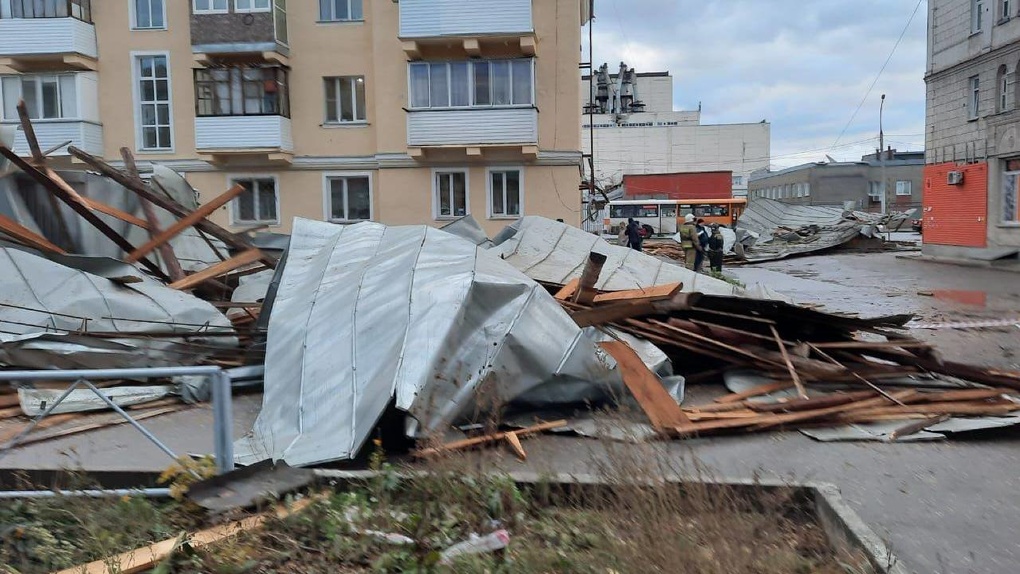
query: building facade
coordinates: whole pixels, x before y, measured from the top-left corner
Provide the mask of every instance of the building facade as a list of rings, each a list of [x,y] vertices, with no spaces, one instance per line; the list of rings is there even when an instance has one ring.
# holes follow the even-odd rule
[[[103,0],[0,0],[0,93],[3,123],[17,123],[16,101],[24,97],[43,148],[67,142],[116,163],[122,146],[132,150],[143,172],[155,161],[182,172],[206,201],[238,183],[246,190],[213,217],[235,229],[266,227],[286,233],[294,216],[345,223],[370,220],[391,224],[441,224],[470,213],[491,233],[527,213],[579,223],[580,110],[577,78],[581,27],[588,19],[588,0],[400,0]],[[50,157],[71,164],[64,147]],[[26,153],[24,137],[18,137],[17,152]]]
[[[697,172],[654,174],[639,174],[623,175],[623,194],[626,199],[732,199],[732,171],[716,171],[714,172]]]
[[[881,210],[881,198],[884,188],[886,195],[886,206],[888,211],[904,211],[921,207],[923,194],[924,152],[900,152],[889,149],[880,158],[878,152],[863,157],[860,162],[845,162],[811,163],[776,171],[762,171],[751,176],[750,193],[752,198],[759,197],[806,205],[851,205],[856,210],[877,212]]]
[[[1007,0],[928,0],[928,32],[925,194],[924,203],[924,252],[935,256],[968,257],[989,260],[1016,256],[1020,250],[1020,96],[1017,80],[1020,75],[1020,2]]]
[[[595,114],[582,117],[582,148],[586,154],[591,150],[590,123],[594,125],[594,158],[596,182],[604,188],[613,187],[621,183],[625,175],[662,173],[732,171],[732,197],[746,197],[751,173],[768,167],[770,162],[770,124],[766,122],[727,124],[701,124],[701,110],[673,111],[673,79],[668,72],[635,73],[621,64],[621,72],[608,76],[609,93],[600,96],[598,82],[593,82],[590,90],[587,77],[582,78],[582,104],[587,111],[593,104]],[[614,105],[620,93],[624,95],[621,105]],[[623,73],[630,84],[618,80]],[[627,97],[633,98],[628,105]]]

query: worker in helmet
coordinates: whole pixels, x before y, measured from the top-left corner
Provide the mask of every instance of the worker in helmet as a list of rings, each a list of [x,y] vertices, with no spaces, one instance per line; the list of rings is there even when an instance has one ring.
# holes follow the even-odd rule
[[[679,232],[681,240],[681,246],[684,252],[685,262],[686,269],[694,270],[697,256],[701,248],[698,236],[695,217],[692,213],[685,216],[684,224],[680,227]]]

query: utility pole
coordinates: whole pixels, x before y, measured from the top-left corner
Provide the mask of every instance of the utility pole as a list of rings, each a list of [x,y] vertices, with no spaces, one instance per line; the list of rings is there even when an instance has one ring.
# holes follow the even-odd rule
[[[882,94],[881,98],[879,122],[880,124],[880,135],[879,156],[880,166],[881,188],[881,197],[880,208],[883,215],[887,214],[887,192],[885,151],[883,121],[884,103],[886,98],[886,94]]]

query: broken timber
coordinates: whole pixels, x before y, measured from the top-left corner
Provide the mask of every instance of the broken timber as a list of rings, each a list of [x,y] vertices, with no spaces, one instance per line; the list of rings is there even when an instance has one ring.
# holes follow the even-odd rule
[[[681,408],[663,386],[657,376],[651,372],[633,349],[624,342],[616,341],[599,343],[616,361],[624,382],[633,395],[653,426],[657,431],[671,433],[674,429],[690,426],[691,422]]]

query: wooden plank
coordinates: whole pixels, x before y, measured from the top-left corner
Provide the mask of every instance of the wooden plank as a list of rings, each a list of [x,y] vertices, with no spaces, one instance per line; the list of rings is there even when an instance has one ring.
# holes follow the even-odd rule
[[[683,336],[688,337],[709,345],[714,346],[731,353],[745,357],[756,363],[765,363],[772,364],[781,368],[785,368],[784,364],[761,356],[750,351],[730,345],[721,342],[711,338],[703,336],[693,332],[683,330],[664,322],[652,319],[648,322]]]
[[[136,574],[150,570],[168,557],[184,543],[195,549],[211,545],[243,532],[255,530],[263,526],[270,514],[266,513],[250,517],[197,532],[172,538],[144,547],[82,565],[59,571],[54,574]],[[279,519],[304,510],[313,502],[311,498],[296,501],[291,506],[279,505],[274,512]]]
[[[122,425],[129,422],[122,417],[115,419],[81,425],[37,435],[26,436],[17,446],[21,446],[38,443],[95,430]],[[194,405],[178,405],[153,409],[131,415],[137,421],[173,413],[192,408]],[[175,402],[180,402],[174,399]]]
[[[30,118],[28,113],[27,106],[24,99],[20,99],[16,106],[17,111],[25,138],[28,145],[33,162],[41,166],[45,161],[45,156],[42,152]]]
[[[849,393],[842,393],[824,396],[795,399],[773,403],[753,402],[747,402],[748,408],[758,412],[792,412],[832,407],[871,398],[877,394],[872,391],[861,391]]]
[[[0,231],[28,246],[41,251],[60,254],[66,254],[65,250],[52,243],[44,237],[35,233],[17,222],[0,213]]]
[[[581,275],[578,287],[572,298],[572,302],[591,306],[597,293],[596,286],[603,266],[607,259],[606,255],[594,252],[590,252]]]
[[[527,461],[527,456],[526,451],[524,450],[518,437],[515,432],[508,432],[505,437],[508,444],[518,458],[522,461]]]
[[[943,422],[951,416],[943,414],[931,417],[905,425],[896,429],[887,436],[890,441],[894,441],[902,437],[912,435],[923,430],[927,427]]]
[[[110,216],[116,219],[146,230],[150,229],[150,224],[146,221],[131,214],[112,206],[103,203],[91,198],[82,197],[85,206],[93,210]]]
[[[878,341],[874,342],[864,341],[845,341],[843,342],[825,342],[812,344],[817,348],[822,349],[837,349],[841,350],[854,349],[878,349],[913,348],[924,348],[931,347],[931,344],[920,341]]]
[[[187,217],[191,212],[172,199],[154,192],[147,186],[140,184],[125,174],[114,168],[104,161],[74,146],[69,146],[68,152],[102,175],[115,181],[141,197],[179,217]],[[230,247],[239,250],[252,249],[252,244],[245,237],[232,233],[205,218],[195,224],[196,228],[224,242]],[[275,268],[278,261],[267,255],[263,254],[261,261],[269,268]]]
[[[624,383],[631,392],[655,429],[670,432],[677,427],[689,426],[691,422],[681,408],[666,390],[657,376],[651,372],[633,349],[622,341],[609,341],[598,344],[617,361],[617,367],[622,376]]]
[[[867,385],[877,392],[891,401],[898,404],[904,404],[897,400],[884,390],[854,371],[847,369],[854,377]],[[837,366],[847,368],[843,364],[820,349],[812,343],[808,343],[808,347],[816,352],[820,356]]]
[[[158,250],[162,261],[165,266],[172,281],[178,281],[184,278],[185,274],[181,265],[172,248],[169,244],[160,244]],[[150,202],[143,198],[138,198],[148,224],[146,228],[151,238],[160,234],[159,221],[154,208]],[[122,147],[120,151],[129,175],[140,182],[139,173],[133,155],[128,147]],[[127,262],[136,262],[137,258],[133,260],[128,258]]]
[[[871,399],[863,400],[827,408],[778,415],[773,419],[755,425],[752,430],[762,430],[786,424],[809,421],[851,411],[863,411],[869,408],[886,405],[884,396]],[[897,399],[905,402],[910,399],[916,397],[919,393],[914,390],[906,390],[893,394]]]
[[[200,271],[181,280],[171,283],[169,287],[180,290],[190,289],[206,281],[220,276],[245,265],[252,263],[261,259],[262,255],[261,251],[257,248],[253,248],[238,255],[226,261],[218,263]]]
[[[596,295],[593,302],[597,305],[613,302],[636,300],[648,300],[652,301],[668,299],[672,298],[682,290],[684,284],[679,283],[666,284],[644,289],[640,289],[620,291],[604,293]]]
[[[485,444],[504,441],[508,432],[497,432],[481,436],[465,439],[444,444],[437,447],[433,447],[421,450],[414,454],[418,457],[425,457],[452,451],[465,449]],[[523,437],[553,429],[562,427],[567,425],[567,420],[558,420],[539,424],[529,427],[512,431],[519,439]]]
[[[625,301],[615,304],[589,308],[572,313],[571,318],[581,327],[585,327],[597,325],[603,325],[631,318],[653,314],[657,312],[651,301]]]
[[[126,261],[134,262],[175,237],[188,228],[193,226],[242,193],[244,189],[242,185],[235,185],[231,189],[201,206],[196,210],[153,237],[150,241],[143,245],[127,256]]]
[[[799,396],[803,399],[807,399],[808,397],[806,390],[792,362],[789,354],[783,341],[774,325],[769,325],[770,329],[775,341],[779,348],[783,359],[788,369]]]
[[[716,399],[715,402],[720,404],[737,403],[749,398],[760,396],[788,389],[794,386],[793,381],[782,381],[778,382],[770,383],[754,387],[743,392],[730,394]]]
[[[884,406],[861,410],[856,412],[863,415],[909,414],[940,414],[978,416],[996,416],[1008,414],[1019,410],[1015,404],[1000,404],[960,403],[951,402],[952,403],[919,404],[909,404],[905,406]]]
[[[554,296],[557,300],[564,301],[571,300],[580,283],[580,278],[576,278],[571,280],[558,291]]]

